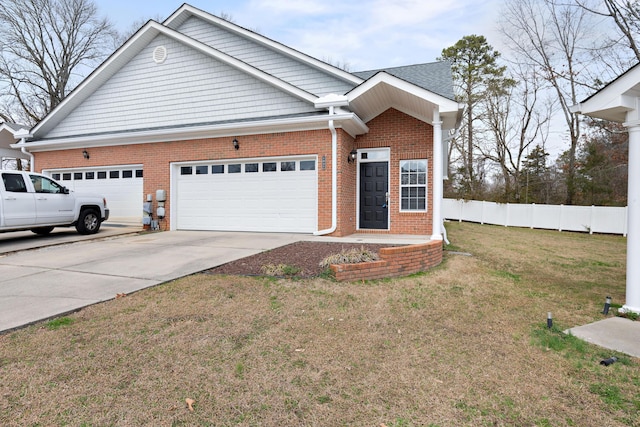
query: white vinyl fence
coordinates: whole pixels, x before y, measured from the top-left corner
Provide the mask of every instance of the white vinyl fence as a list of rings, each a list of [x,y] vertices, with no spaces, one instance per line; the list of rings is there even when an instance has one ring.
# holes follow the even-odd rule
[[[595,233],[618,234],[627,235],[627,207],[575,206],[532,204],[509,204],[490,202],[443,199],[443,219],[465,221],[506,226],[534,228]]]

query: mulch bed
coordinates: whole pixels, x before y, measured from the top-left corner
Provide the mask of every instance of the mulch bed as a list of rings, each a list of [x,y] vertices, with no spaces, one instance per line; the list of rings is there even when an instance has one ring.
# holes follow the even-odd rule
[[[301,269],[295,276],[304,278],[320,276],[325,270],[318,264],[328,256],[339,253],[343,250],[348,250],[352,248],[363,248],[378,254],[379,248],[394,246],[385,244],[339,243],[317,242],[297,242],[238,260],[204,271],[208,274],[247,275],[265,275],[261,267],[267,265],[276,265],[283,264]]]

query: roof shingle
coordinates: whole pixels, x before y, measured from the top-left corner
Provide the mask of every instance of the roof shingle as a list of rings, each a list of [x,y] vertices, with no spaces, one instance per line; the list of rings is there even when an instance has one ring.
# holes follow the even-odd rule
[[[450,63],[446,61],[441,61],[437,62],[397,67],[366,71],[357,72],[351,73],[366,80],[372,77],[379,72],[385,72],[396,77],[449,99],[455,100],[455,95],[453,89],[453,83]]]

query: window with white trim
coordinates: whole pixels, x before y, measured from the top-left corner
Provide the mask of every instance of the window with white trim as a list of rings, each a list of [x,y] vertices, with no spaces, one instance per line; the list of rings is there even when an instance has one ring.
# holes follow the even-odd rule
[[[427,159],[421,159],[419,160],[406,160],[400,161],[400,211],[426,211],[427,175]]]

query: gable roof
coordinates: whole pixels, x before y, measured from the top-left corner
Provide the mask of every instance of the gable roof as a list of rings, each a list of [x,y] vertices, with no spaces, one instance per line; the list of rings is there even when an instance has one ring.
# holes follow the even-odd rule
[[[626,121],[640,119],[640,117],[629,118],[629,113],[635,111],[640,114],[639,107],[636,101],[640,96],[640,63],[635,65],[599,90],[581,102],[569,108],[572,113],[581,113],[593,117],[622,123]]]
[[[450,63],[446,61],[440,61],[436,62],[419,64],[375,70],[356,72],[354,74],[366,80],[372,77],[379,72],[384,72],[451,100],[455,100],[455,95],[453,91],[451,67]]]
[[[35,136],[47,133],[84,101],[136,55],[156,37],[161,34],[186,45],[208,56],[246,73],[253,77],[277,88],[297,98],[312,104],[317,97],[288,83],[219,51],[207,45],[153,21],[149,21],[146,25],[141,28],[138,32],[100,66],[59,104],[52,112],[34,127],[31,133]]]
[[[462,107],[457,101],[447,98],[432,91],[421,87],[383,71],[377,73],[347,94],[350,108],[359,115],[365,123],[383,112],[389,108],[393,108],[427,123],[433,123],[434,113],[437,110],[444,129],[453,129],[458,127],[462,116]]]

